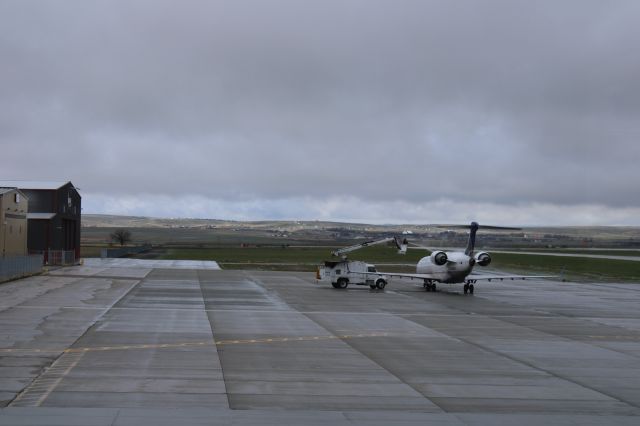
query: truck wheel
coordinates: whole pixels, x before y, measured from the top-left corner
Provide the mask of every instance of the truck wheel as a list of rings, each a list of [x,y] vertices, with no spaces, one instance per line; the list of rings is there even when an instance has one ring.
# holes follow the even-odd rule
[[[382,279],[379,279],[376,283],[376,287],[381,290],[383,290],[384,289],[386,285],[386,281]]]
[[[369,285],[371,289],[375,289],[377,288],[376,284],[371,284]]]
[[[331,284],[333,288],[334,288],[338,289],[339,287],[337,283],[332,282]]]
[[[337,282],[338,288],[342,289],[346,289],[348,285],[348,280],[345,278],[339,278]]]

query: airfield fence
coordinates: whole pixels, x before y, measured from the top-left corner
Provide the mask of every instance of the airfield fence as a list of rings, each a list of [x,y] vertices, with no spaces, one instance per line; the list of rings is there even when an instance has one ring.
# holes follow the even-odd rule
[[[42,272],[44,259],[42,254],[36,254],[36,255],[4,257],[0,258],[0,282],[2,282],[27,276]]]
[[[151,250],[153,246],[149,245],[142,246],[131,247],[111,248],[101,249],[101,258],[117,258],[133,254],[136,254]]]
[[[50,250],[42,251],[44,250],[29,250],[29,255],[38,255],[42,257],[43,265],[58,266],[70,266],[76,264],[76,258],[75,251],[71,250]]]
[[[49,265],[64,266],[74,265],[76,261],[75,255],[75,251],[53,250],[48,250],[48,257],[47,262]]]

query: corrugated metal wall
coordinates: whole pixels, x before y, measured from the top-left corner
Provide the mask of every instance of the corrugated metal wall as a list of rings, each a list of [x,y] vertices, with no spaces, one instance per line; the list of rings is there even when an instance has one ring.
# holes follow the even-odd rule
[[[27,256],[15,256],[0,258],[0,282],[6,281],[42,272],[43,264],[43,255],[29,255]]]

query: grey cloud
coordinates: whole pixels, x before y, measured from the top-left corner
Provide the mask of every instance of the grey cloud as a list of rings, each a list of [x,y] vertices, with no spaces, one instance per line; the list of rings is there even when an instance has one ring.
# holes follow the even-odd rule
[[[640,56],[634,53],[640,41],[640,4],[634,1],[603,2],[457,1],[306,1],[229,1],[3,2],[0,6],[0,54],[7,66],[0,70],[0,143],[7,158],[2,174],[8,178],[68,178],[91,191],[104,193],[195,194],[219,200],[356,197],[373,202],[425,203],[446,197],[460,202],[580,204],[600,204],[615,207],[640,207],[637,191],[640,125]]]

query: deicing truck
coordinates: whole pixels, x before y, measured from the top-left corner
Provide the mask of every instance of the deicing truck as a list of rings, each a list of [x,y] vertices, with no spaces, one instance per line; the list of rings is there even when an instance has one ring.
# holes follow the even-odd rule
[[[324,265],[318,266],[316,277],[318,280],[330,282],[333,287],[337,289],[343,289],[347,288],[349,284],[360,285],[368,285],[373,289],[384,289],[387,283],[388,279],[385,275],[378,273],[374,265],[361,261],[348,261],[346,253],[366,247],[374,245],[386,243],[391,241],[395,242],[399,253],[403,254],[406,253],[407,244],[406,240],[401,243],[395,238],[387,238],[379,240],[370,241],[336,250],[331,253],[333,257],[341,257],[341,260],[324,261]]]

